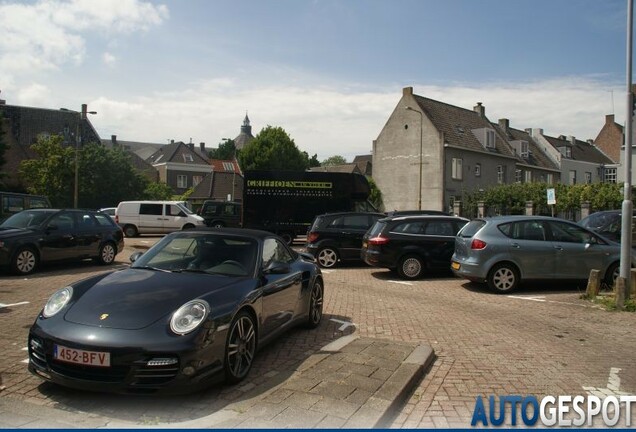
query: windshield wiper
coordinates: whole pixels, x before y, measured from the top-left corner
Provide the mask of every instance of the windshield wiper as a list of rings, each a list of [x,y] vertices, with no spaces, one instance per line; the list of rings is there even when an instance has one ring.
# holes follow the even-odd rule
[[[156,271],[165,272],[170,272],[170,270],[162,269],[150,266],[135,266],[130,268],[135,269],[143,269]]]
[[[182,269],[173,270],[171,271],[176,273],[187,272],[200,273],[204,273],[208,274],[208,272],[204,270],[191,268],[184,268]]]

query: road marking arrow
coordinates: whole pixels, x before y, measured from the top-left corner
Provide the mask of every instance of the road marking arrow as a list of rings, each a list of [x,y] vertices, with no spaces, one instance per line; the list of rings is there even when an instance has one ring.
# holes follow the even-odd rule
[[[351,326],[355,327],[356,326],[354,323],[331,318],[330,320],[334,322],[342,324],[338,329],[339,331],[343,331],[347,328]]]

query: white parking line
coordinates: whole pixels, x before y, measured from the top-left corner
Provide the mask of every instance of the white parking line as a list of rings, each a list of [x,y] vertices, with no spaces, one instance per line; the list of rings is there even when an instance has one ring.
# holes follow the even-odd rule
[[[510,298],[514,298],[517,299],[534,301],[541,302],[546,302],[545,297],[546,296],[520,296],[509,295],[506,297]]]
[[[20,302],[11,304],[6,304],[0,303],[0,309],[3,308],[5,308],[15,306],[28,304],[31,302],[26,301],[22,301],[24,302]]]
[[[409,282],[401,281],[388,280],[387,282],[399,284],[405,285],[412,286],[413,284]]]

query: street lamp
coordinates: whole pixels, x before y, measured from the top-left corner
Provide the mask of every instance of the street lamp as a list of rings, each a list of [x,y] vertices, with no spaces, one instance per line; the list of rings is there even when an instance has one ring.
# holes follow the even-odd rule
[[[78,208],[79,184],[79,148],[81,143],[80,126],[83,120],[85,120],[88,114],[97,114],[97,111],[87,111],[87,104],[82,104],[80,112],[63,108],[60,110],[74,113],[78,115],[78,120],[76,126],[76,136],[75,134],[76,142],[75,150],[74,183],[74,202],[73,204],[74,208]]]
[[[423,155],[423,114],[422,112],[411,107],[407,105],[406,109],[418,113],[420,116],[420,140],[419,163],[419,177],[418,200],[418,210],[422,210],[422,171],[423,159],[422,161]]]

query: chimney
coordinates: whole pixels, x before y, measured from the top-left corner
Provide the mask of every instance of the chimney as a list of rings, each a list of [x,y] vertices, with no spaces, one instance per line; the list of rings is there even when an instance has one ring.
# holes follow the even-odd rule
[[[541,128],[532,128],[531,131],[531,136],[533,137],[537,137],[541,135],[543,135],[543,129]]]
[[[172,144],[174,144],[174,139],[171,139],[170,142]]]
[[[477,102],[477,105],[473,108],[475,112],[479,114],[481,116],[479,117],[485,118],[485,108],[482,104],[482,102]]]
[[[403,96],[412,95],[413,95],[413,87],[404,87],[403,90]]]
[[[499,126],[505,131],[503,132],[507,132],[509,128],[509,119],[505,119],[499,119],[498,122]]]
[[[576,145],[576,138],[573,136],[568,136],[567,138],[569,142],[573,145]]]
[[[200,142],[200,148],[201,152],[205,153],[205,144],[204,142]]]
[[[194,143],[188,143],[187,146],[190,150],[194,150]]]
[[[615,122],[615,118],[614,114],[610,114],[612,115],[607,115],[605,116],[606,120],[606,124],[608,124],[609,125],[614,123]]]
[[[86,119],[87,117],[87,104],[82,104],[81,107],[81,117],[82,119]]]
[[[115,135],[111,135],[111,141],[113,148],[117,147],[118,145],[117,140],[117,136]]]

